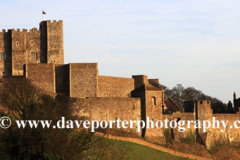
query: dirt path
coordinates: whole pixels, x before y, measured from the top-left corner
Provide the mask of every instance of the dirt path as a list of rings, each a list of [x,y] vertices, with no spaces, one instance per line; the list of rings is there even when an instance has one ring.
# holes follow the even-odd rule
[[[206,158],[193,155],[179,152],[168,149],[154,144],[140,139],[134,138],[124,137],[120,137],[109,135],[105,135],[105,139],[106,138],[117,140],[127,141],[139,144],[153,148],[157,150],[158,150],[169,153],[170,154],[175,155],[180,157],[191,158],[189,159],[205,160],[212,160],[207,158]]]

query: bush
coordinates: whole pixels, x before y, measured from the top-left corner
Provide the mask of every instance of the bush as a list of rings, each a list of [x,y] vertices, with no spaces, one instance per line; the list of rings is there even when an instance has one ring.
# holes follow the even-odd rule
[[[63,159],[82,159],[86,156],[84,152],[94,145],[95,142],[99,140],[99,138],[92,136],[95,134],[85,131],[77,132],[72,129],[52,129],[54,128],[44,129],[40,127],[36,129],[32,129],[28,126],[24,129],[19,129],[14,120],[52,120],[52,124],[55,124],[63,116],[67,119],[73,120],[79,118],[71,115],[70,107],[64,106],[60,103],[56,101],[50,96],[45,94],[40,90],[32,85],[29,80],[21,78],[14,78],[4,82],[4,88],[1,93],[1,98],[5,103],[6,106],[1,114],[10,117],[12,121],[11,127],[0,132],[0,159],[42,159],[46,160]]]
[[[196,136],[194,132],[191,130],[187,133],[186,139],[185,137],[184,141],[185,143],[192,144],[196,141],[196,137],[194,136]]]
[[[42,128],[32,129],[28,126],[23,129],[18,128],[14,120],[52,120],[52,124],[54,124],[63,117],[67,120],[80,120],[80,117],[74,116],[72,114],[71,102],[63,98],[56,100],[51,97],[32,85],[29,80],[22,78],[12,78],[5,82],[4,83],[4,87],[0,94],[1,100],[5,103],[5,107],[1,110],[0,115],[3,116],[7,116],[12,120],[12,124],[10,128],[0,130],[0,159],[9,159],[28,160],[32,159],[55,160],[61,160],[65,159],[69,160],[88,159],[124,159],[125,149],[127,147],[117,146],[111,148],[114,144],[109,143],[101,137],[94,136],[94,134],[82,129],[78,131],[71,129],[64,129]]]
[[[76,102],[77,102],[77,98],[73,98],[73,101]]]
[[[164,128],[163,131],[163,133],[166,139],[170,138],[170,130],[168,128]]]

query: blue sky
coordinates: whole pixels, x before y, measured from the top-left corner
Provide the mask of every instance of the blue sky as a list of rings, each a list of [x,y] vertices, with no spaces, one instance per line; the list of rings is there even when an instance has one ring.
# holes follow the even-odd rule
[[[235,0],[183,0],[169,0],[165,1],[155,0],[103,0],[99,1],[95,0],[53,0],[49,1],[43,0],[14,0],[10,1],[0,1],[0,8],[2,13],[0,16],[2,21],[0,28],[4,29],[19,28],[24,28],[29,29],[35,27],[39,28],[39,24],[42,19],[42,8],[47,13],[44,17],[45,20],[63,20],[64,28],[64,39],[65,63],[98,62],[100,75],[127,77],[131,77],[132,75],[143,74],[147,75],[151,78],[159,78],[161,83],[171,88],[177,84],[181,84],[185,87],[194,87],[213,97],[220,99],[226,103],[231,100],[234,90],[240,98],[239,74],[240,66],[240,1]]]

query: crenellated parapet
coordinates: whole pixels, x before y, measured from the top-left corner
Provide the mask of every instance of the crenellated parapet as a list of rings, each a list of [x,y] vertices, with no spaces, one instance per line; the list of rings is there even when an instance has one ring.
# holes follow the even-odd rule
[[[37,28],[34,28],[29,30],[31,31],[29,32],[30,34],[33,33],[40,33],[39,29],[38,31]]]
[[[1,35],[2,33],[2,35],[10,32],[15,33],[20,33],[18,34],[25,33],[29,33],[27,34],[36,33],[40,33],[40,30],[36,29],[38,28],[33,28],[28,31],[27,29],[23,29],[17,28],[18,29],[11,28],[13,29],[7,29],[9,30],[3,29],[2,28],[2,32],[0,32]],[[57,20],[50,21],[52,20],[47,20],[48,25],[49,24],[58,25],[62,25],[63,23],[63,21],[62,20],[56,21]]]
[[[11,33],[15,34],[19,34],[24,33],[24,34],[28,32],[27,31],[26,29],[22,29],[22,30],[18,28],[18,29],[15,30],[14,28],[10,30],[13,32]]]
[[[63,39],[63,20],[56,21],[56,20],[51,21],[49,20],[40,22],[39,29],[35,28],[29,29],[22,29],[18,28],[14,29],[14,28],[6,30],[4,28],[0,34],[0,52],[4,52],[6,55],[4,59],[4,65],[0,66],[0,77],[7,74],[2,72],[6,72],[12,76],[19,76],[23,75],[23,65],[26,64],[50,63],[63,64],[64,62]]]
[[[53,24],[57,25],[58,24],[62,25],[63,23],[63,21],[62,20],[56,21],[57,20],[50,21],[52,20],[47,20],[48,25],[49,24]]]
[[[28,31],[27,29],[21,29],[17,28],[19,29],[14,30],[16,29],[11,29],[12,34],[29,34],[27,35],[31,34],[36,33],[40,34],[40,30],[36,29],[38,28],[33,28]],[[5,29],[4,32],[5,34]]]
[[[5,34],[10,33],[11,29],[8,29],[7,31],[4,29],[3,28],[1,33],[0,31],[0,35],[4,35]]]

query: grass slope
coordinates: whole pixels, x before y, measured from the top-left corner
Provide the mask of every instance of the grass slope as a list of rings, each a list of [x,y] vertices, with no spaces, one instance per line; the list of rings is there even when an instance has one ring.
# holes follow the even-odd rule
[[[169,160],[185,160],[186,158],[175,156],[168,153],[163,152],[149,147],[134,143],[130,142],[114,140],[106,139],[107,143],[114,142],[115,145],[118,146],[126,147],[127,151],[126,153],[126,157],[127,159],[136,160],[156,160],[160,159]]]

